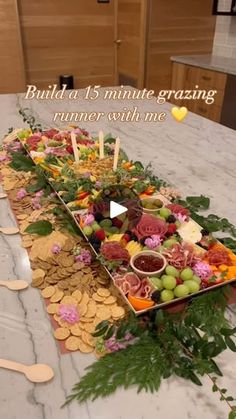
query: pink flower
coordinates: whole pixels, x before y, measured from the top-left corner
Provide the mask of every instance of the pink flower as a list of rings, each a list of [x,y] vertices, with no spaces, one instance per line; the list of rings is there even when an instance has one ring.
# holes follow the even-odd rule
[[[22,200],[27,195],[27,191],[23,188],[21,188],[17,193],[16,197],[18,200]]]
[[[89,215],[85,215],[83,219],[84,225],[86,226],[90,226],[95,220],[94,216],[91,214],[87,214]]]
[[[35,197],[42,197],[42,196],[44,192],[45,191],[41,190],[35,193]]]
[[[199,261],[199,262],[196,263],[193,268],[194,274],[198,276],[203,280],[206,280],[210,278],[213,274],[213,273],[210,267],[207,263]]]
[[[75,256],[76,263],[77,262],[82,262],[86,265],[90,265],[92,260],[92,257],[90,251],[85,249],[82,249],[79,254]]]
[[[176,218],[177,220],[181,222],[185,222],[187,219],[188,218],[187,215],[183,215],[180,213],[173,213],[173,214]]]
[[[33,209],[40,209],[42,207],[40,203],[40,198],[38,197],[34,197],[31,202],[32,204]]]
[[[59,308],[59,315],[61,319],[71,324],[73,324],[79,321],[79,315],[77,309],[78,308],[74,305],[69,305],[69,306],[61,304]]]
[[[6,161],[8,158],[6,155],[0,155],[0,162]]]
[[[160,246],[162,241],[160,237],[160,235],[152,235],[152,236],[146,239],[144,243],[146,244],[144,245],[151,249],[155,249],[156,247]]]
[[[52,253],[55,254],[59,254],[60,253],[62,249],[60,245],[56,244],[54,244],[51,249]]]

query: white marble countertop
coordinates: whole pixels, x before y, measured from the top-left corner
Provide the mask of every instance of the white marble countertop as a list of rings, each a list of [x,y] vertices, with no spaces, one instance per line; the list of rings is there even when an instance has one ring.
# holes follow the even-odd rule
[[[6,358],[29,364],[36,362],[51,364],[55,371],[55,378],[51,383],[34,385],[20,375],[0,368],[0,417],[6,419],[150,419],[158,418],[174,419],[227,419],[227,408],[211,390],[211,384],[207,379],[203,379],[203,387],[198,387],[185,380],[173,378],[164,381],[158,393],[153,395],[144,393],[137,395],[135,389],[125,390],[121,389],[109,398],[81,405],[74,403],[64,409],[60,408],[71,388],[83,374],[84,368],[94,360],[93,356],[88,356],[77,353],[61,355],[52,334],[51,326],[38,290],[32,288],[17,294],[1,287],[0,292],[0,358]],[[166,104],[161,106],[152,101],[107,102],[102,99],[92,102],[82,100],[71,102],[26,101],[19,95],[0,95],[0,138],[4,135],[10,126],[19,127],[23,125],[18,112],[20,102],[23,107],[33,107],[37,118],[41,114],[41,121],[48,126],[52,125],[52,115],[54,111],[100,111],[121,110],[124,106],[131,108],[136,105],[140,107],[140,112],[151,111],[167,111],[167,121],[162,123],[146,123],[142,122],[128,123],[110,123],[105,118],[99,123],[86,123],[80,124],[94,133],[101,129],[119,136],[125,149],[132,158],[141,160],[145,163],[152,161],[156,173],[178,186],[186,194],[205,194],[212,198],[212,211],[227,217],[236,224],[235,166],[236,158],[236,135],[234,131],[196,115],[189,113],[184,123],[176,123],[170,114],[171,104]],[[30,272],[27,252],[19,246],[20,237],[0,236],[0,249],[1,279],[27,279],[30,283]],[[236,355],[228,350],[218,358],[224,374],[222,383],[234,396],[235,388]],[[14,225],[15,221],[6,200],[0,200],[0,226]],[[235,324],[235,316],[231,313],[232,319]]]
[[[171,61],[185,64],[198,67],[225,73],[233,75],[236,75],[236,59],[219,56],[213,55],[186,55],[182,56],[173,56],[171,57]]]

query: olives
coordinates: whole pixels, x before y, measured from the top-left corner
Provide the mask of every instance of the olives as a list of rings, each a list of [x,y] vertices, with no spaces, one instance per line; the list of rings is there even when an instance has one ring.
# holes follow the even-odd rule
[[[143,208],[153,210],[157,210],[163,207],[163,202],[159,199],[150,198],[148,199],[143,199],[141,203]]]

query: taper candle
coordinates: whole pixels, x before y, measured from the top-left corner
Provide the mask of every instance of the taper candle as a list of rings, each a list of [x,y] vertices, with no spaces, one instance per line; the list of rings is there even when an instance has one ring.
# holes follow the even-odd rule
[[[103,159],[104,157],[104,135],[103,131],[99,131],[99,155],[100,159]]]
[[[114,154],[113,169],[113,171],[116,171],[117,170],[118,162],[119,155],[120,145],[120,140],[118,136],[116,139]]]
[[[77,164],[79,161],[79,154],[77,145],[76,136],[74,132],[71,132],[71,137],[72,145],[75,161]]]

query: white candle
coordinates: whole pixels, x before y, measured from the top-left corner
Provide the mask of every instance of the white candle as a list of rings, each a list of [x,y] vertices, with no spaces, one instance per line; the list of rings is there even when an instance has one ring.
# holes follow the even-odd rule
[[[114,154],[113,169],[113,171],[116,171],[117,169],[119,155],[120,145],[120,140],[118,136],[116,139]]]
[[[104,157],[104,135],[103,131],[99,131],[99,153],[100,159],[103,159]]]
[[[75,160],[76,163],[80,162],[79,161],[79,154],[77,145],[76,136],[74,132],[72,132],[71,135],[72,146]]]

